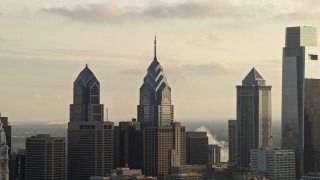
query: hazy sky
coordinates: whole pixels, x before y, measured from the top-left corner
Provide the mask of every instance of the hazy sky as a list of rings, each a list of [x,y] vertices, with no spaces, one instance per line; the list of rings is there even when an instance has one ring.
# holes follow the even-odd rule
[[[269,0],[265,1],[247,0],[136,0],[103,1],[99,0],[0,0],[0,110],[3,116],[8,116],[11,122],[24,121],[69,121],[69,105],[72,101],[72,89],[74,80],[87,63],[100,82],[101,86],[102,103],[109,108],[109,120],[128,120],[136,116],[136,107],[139,101],[139,90],[148,67],[153,59],[153,37],[157,34],[158,49],[158,59],[163,67],[172,91],[172,98],[175,110],[175,118],[236,118],[236,87],[254,66],[272,87],[273,119],[279,119],[281,110],[281,60],[285,37],[285,27],[305,25],[319,27],[320,0]]]

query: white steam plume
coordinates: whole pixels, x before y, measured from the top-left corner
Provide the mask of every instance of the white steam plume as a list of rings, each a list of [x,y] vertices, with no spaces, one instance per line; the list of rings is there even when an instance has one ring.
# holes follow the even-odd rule
[[[194,131],[199,132],[207,132],[208,142],[210,144],[216,144],[220,146],[221,146],[221,155],[220,153],[221,162],[227,162],[228,160],[228,145],[225,141],[221,141],[217,140],[216,135],[213,135],[210,130],[205,127],[206,126],[202,126],[198,128]]]

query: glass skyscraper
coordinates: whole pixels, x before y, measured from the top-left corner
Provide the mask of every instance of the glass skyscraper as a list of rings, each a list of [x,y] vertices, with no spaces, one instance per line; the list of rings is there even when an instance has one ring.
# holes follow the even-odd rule
[[[171,89],[164,74],[163,69],[157,59],[156,52],[156,38],[153,45],[155,45],[154,58],[151,64],[148,68],[148,72],[144,78],[144,82],[140,88],[140,102],[138,106],[138,119],[141,123],[141,127],[152,126],[170,126],[170,123],[173,122],[173,105],[171,105]]]
[[[103,104],[100,104],[100,84],[99,82],[91,70],[86,66],[80,73],[74,83],[74,88],[73,104],[70,105],[70,122],[68,123],[67,154],[67,180],[85,180],[90,179],[91,176],[103,176],[110,175],[113,168],[114,160],[114,126],[113,122],[103,120]]]
[[[86,64],[86,67],[82,70],[77,78],[74,83],[73,90],[73,104],[70,105],[70,122],[79,121],[103,121],[103,104],[100,104],[100,83]]]
[[[267,147],[272,146],[271,119],[271,86],[267,85],[266,86],[266,82],[254,67],[244,79],[241,86],[237,86],[237,161],[238,167],[243,168],[249,168],[250,164],[250,149],[256,149],[259,147]]]
[[[297,178],[305,172],[304,163],[304,152],[306,140],[305,132],[309,131],[305,125],[305,117],[309,111],[306,109],[308,102],[305,101],[311,98],[309,96],[306,100],[307,95],[306,92],[313,92],[306,89],[306,80],[320,79],[320,64],[318,58],[317,36],[317,32],[316,28],[303,26],[301,27],[290,27],[286,28],[286,45],[283,49],[282,92],[282,149],[294,149],[296,153],[296,162]],[[309,82],[307,87],[313,87]],[[314,86],[320,90],[319,87]]]

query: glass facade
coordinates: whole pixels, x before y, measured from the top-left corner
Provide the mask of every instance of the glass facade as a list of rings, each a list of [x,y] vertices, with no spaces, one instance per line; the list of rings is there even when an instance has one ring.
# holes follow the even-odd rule
[[[271,86],[265,85],[265,81],[259,73],[253,68],[245,78],[241,86],[237,86],[237,154],[237,161],[238,167],[243,168],[249,168],[250,160],[250,150],[255,149],[259,147],[267,147],[272,146],[271,119]]]
[[[312,27],[290,27],[286,29],[286,47],[283,48],[282,94],[282,148],[287,149],[294,149],[296,153],[296,163],[297,177],[306,172],[304,157],[306,141],[309,141],[306,136],[309,131],[306,121],[306,113],[310,107],[306,106],[306,78],[316,79],[320,79],[320,64],[318,59],[317,40],[317,30]]]
[[[86,66],[81,72],[77,78],[74,83],[73,92],[73,104],[70,105],[70,122],[79,121],[103,121],[103,114],[104,108],[103,104],[100,104],[100,83],[90,69]]]
[[[170,123],[173,122],[173,117],[174,113],[173,109],[173,105],[171,105],[171,89],[163,72],[163,69],[157,59],[156,54],[154,59],[150,66],[149,65],[148,71],[144,79],[144,82],[140,88],[140,103],[138,106],[138,119],[141,123],[141,127],[152,126],[170,126]]]

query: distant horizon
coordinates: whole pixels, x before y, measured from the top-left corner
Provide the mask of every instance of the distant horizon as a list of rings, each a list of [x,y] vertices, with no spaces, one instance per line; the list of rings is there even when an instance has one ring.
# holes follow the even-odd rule
[[[18,121],[10,121],[10,118],[8,118],[11,125],[26,125],[37,124],[41,125],[56,124],[67,124],[69,121],[70,120],[66,121],[59,120],[53,121],[33,120],[28,120],[22,121],[24,120]],[[209,118],[203,117],[205,118],[178,118],[173,121],[178,122],[182,122],[180,123],[187,122],[191,122],[195,120],[198,120],[202,122],[208,122],[212,121],[217,122],[226,122],[231,119],[229,118]],[[126,120],[118,119],[113,119],[115,120],[110,119],[108,120],[115,123],[119,123],[121,121],[131,121],[131,119]],[[272,122],[281,122],[281,118],[274,118],[273,117]]]

